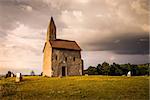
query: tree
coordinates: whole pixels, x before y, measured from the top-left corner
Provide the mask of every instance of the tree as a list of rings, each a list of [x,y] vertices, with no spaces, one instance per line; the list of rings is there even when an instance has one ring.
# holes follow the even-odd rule
[[[135,76],[139,75],[139,69],[137,65],[131,65],[131,74]]]
[[[110,75],[115,76],[115,70],[116,70],[115,66],[111,65],[110,68]]]
[[[127,75],[128,72],[131,71],[131,74],[135,76],[142,75],[149,75],[149,64],[135,65],[132,64],[132,66],[130,63],[126,64],[121,64],[121,65],[114,63],[111,65],[110,66],[107,62],[103,62],[101,66],[101,64],[98,64],[96,68],[91,66],[86,70],[84,70],[85,75],[86,74],[93,75],[98,75],[96,74],[103,75],[110,75],[114,76]]]
[[[115,75],[118,76],[123,74],[123,73],[119,64],[113,63],[114,64],[110,66],[110,75],[114,75],[113,76]]]
[[[120,67],[124,75],[127,75],[128,72],[131,71],[131,64],[129,62],[128,64],[124,64],[120,65]]]
[[[87,70],[89,75],[98,75],[97,68],[90,66]]]
[[[139,75],[149,75],[149,64],[146,64],[142,65],[138,65],[139,71]]]
[[[33,70],[32,70],[30,74],[31,76],[35,76],[35,74]]]
[[[107,62],[103,62],[101,68],[102,75],[109,75],[110,71],[110,67],[108,63]]]
[[[103,66],[100,64],[98,64],[96,68],[97,68],[97,71],[99,75],[102,74],[101,67]]]

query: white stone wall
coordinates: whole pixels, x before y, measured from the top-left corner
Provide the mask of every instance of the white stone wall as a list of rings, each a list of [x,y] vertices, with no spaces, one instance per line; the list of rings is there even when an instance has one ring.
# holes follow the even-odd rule
[[[43,64],[43,76],[47,76],[51,77],[52,75],[51,71],[52,72],[51,68],[52,70],[51,65],[52,67],[52,61],[51,63],[52,57],[52,50],[51,46],[49,42],[47,42],[47,43],[44,50]]]

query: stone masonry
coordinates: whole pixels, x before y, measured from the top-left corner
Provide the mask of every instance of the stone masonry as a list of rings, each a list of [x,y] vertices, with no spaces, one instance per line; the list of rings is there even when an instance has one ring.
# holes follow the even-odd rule
[[[74,41],[58,39],[56,39],[56,27],[54,23],[53,19],[52,17],[48,28],[46,39],[45,45],[43,51],[44,55],[43,62],[43,75],[45,76],[54,77],[65,76],[69,76],[82,75],[83,73],[83,60],[81,58],[81,50],[77,43]]]

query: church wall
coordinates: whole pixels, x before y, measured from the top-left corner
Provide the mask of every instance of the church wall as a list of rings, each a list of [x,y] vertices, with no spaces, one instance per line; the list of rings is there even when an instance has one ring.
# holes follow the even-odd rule
[[[71,50],[61,49],[53,49],[52,52],[53,52],[52,57],[52,64],[53,76],[61,76],[62,74],[62,67],[64,66],[66,69],[66,76],[78,75],[82,75],[82,63],[80,51]],[[75,56],[75,60],[74,62],[74,58]]]
[[[52,61],[51,63],[52,56],[51,58],[52,54],[52,49],[50,43],[47,43],[44,50],[43,64],[43,76],[47,76],[51,77],[51,69]]]

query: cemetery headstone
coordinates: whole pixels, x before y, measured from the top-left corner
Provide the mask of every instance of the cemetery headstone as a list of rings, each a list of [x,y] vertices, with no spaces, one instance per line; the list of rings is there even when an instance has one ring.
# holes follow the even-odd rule
[[[15,74],[11,73],[11,77],[14,77],[14,75]]]
[[[131,77],[131,72],[130,70],[127,74],[127,77]]]
[[[20,82],[22,79],[21,73],[16,73],[16,82]]]

